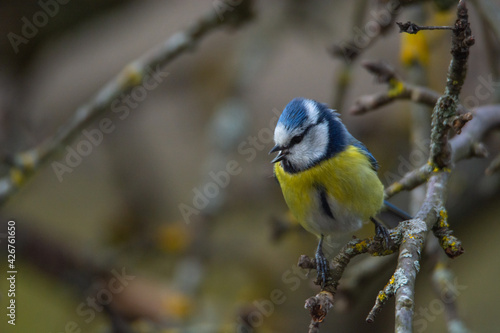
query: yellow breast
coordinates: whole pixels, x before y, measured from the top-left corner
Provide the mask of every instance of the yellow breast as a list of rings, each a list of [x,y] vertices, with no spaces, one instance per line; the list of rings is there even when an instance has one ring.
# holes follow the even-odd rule
[[[280,162],[276,163],[274,168],[275,174],[280,184],[286,203],[299,222],[308,230],[316,234],[327,234],[337,231],[348,231],[358,229],[364,221],[377,214],[383,204],[384,196],[384,188],[376,173],[372,168],[369,159],[357,147],[348,146],[345,150],[311,168],[301,172],[293,174],[285,172]],[[326,217],[320,213],[322,209],[318,196],[318,188],[322,188],[326,191],[327,199],[335,220]]]

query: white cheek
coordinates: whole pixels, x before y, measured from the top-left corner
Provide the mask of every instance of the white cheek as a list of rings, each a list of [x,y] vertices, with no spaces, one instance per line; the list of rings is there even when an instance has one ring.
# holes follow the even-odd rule
[[[296,145],[290,150],[290,154],[288,158],[292,165],[299,169],[305,169],[324,157],[327,151],[328,145],[328,129],[327,124],[319,124],[309,132],[301,143]]]

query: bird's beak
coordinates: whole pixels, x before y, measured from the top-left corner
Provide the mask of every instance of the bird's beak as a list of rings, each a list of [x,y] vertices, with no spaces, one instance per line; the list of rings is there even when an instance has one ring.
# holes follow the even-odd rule
[[[279,151],[278,155],[270,162],[273,164],[282,160],[283,160],[288,153],[288,150],[278,145],[276,145],[270,150],[269,154]]]

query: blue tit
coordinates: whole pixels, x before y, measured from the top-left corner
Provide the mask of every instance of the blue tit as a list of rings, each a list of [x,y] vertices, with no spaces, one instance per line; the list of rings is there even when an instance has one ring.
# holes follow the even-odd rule
[[[323,236],[356,231],[361,228],[364,222],[370,220],[375,223],[377,235],[383,237],[387,243],[388,235],[387,230],[374,218],[384,206],[384,187],[377,175],[378,163],[366,147],[350,134],[340,119],[339,114],[325,105],[310,99],[296,98],[287,105],[279,118],[274,134],[275,145],[269,153],[278,152],[277,156],[270,162],[274,164],[274,174],[279,183],[285,200],[292,213],[303,227],[320,238],[316,255],[318,267],[318,278],[322,277],[324,284],[329,265],[322,251]],[[391,209],[395,207],[387,203]]]

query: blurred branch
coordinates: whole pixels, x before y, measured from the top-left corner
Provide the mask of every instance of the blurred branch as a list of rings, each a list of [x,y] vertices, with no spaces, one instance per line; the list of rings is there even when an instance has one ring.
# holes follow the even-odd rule
[[[443,302],[448,333],[465,333],[469,332],[459,315],[456,300],[460,291],[456,289],[456,278],[452,271],[441,261],[435,265],[432,275],[432,285],[435,292],[440,297]]]
[[[342,109],[348,89],[352,80],[353,61],[343,61],[339,67],[335,82],[336,82],[335,87],[334,95],[332,105],[337,105],[338,109]],[[352,18],[353,27],[358,27],[362,25],[368,4],[368,0],[358,0],[354,7],[353,20]]]
[[[349,112],[356,115],[360,115],[389,104],[397,100],[408,100],[430,106],[434,107],[441,95],[437,92],[429,88],[408,83],[401,79],[397,74],[393,68],[384,62],[367,61],[362,64],[368,71],[374,75],[378,83],[384,83],[388,85],[388,91],[362,96],[355,101],[354,105],[350,108]],[[460,104],[456,107],[459,114],[465,114],[469,111]]]
[[[353,28],[355,35],[350,40],[341,42],[333,45],[330,49],[330,53],[335,57],[342,58],[342,56],[347,63],[351,63],[354,61],[366,50],[381,36],[387,33],[393,26],[402,4],[402,3],[398,1],[394,2],[390,1],[379,7],[377,15],[379,17],[369,22],[364,25],[365,29],[371,23],[377,26],[376,32],[370,31],[368,33],[362,31],[359,26],[355,25]]]
[[[428,77],[430,52],[428,44],[427,34],[421,34],[418,36],[409,36],[401,34],[400,58],[400,62],[404,65],[408,79],[411,83],[423,86],[428,86]],[[427,157],[429,152],[428,146],[420,144],[427,141],[430,135],[430,106],[419,103],[411,103],[409,107],[411,116],[410,131],[410,143],[412,151],[421,150]],[[421,206],[425,199],[426,186],[422,186],[410,192],[410,196],[409,211],[410,215],[415,214]],[[424,21],[426,17],[426,12],[424,6],[418,6],[409,11],[409,18],[413,20]]]
[[[487,53],[489,60],[491,72],[496,82],[500,76],[500,67],[498,61],[498,52],[500,52],[500,26],[498,23],[498,19],[500,16],[500,6],[497,2],[490,0],[473,0],[472,2],[476,8],[481,18],[481,22],[486,43]],[[500,89],[497,88],[494,96],[494,103],[500,102]]]
[[[9,174],[0,179],[0,205],[4,203],[25,184],[27,179],[34,175],[46,161],[53,157],[56,153],[80,134],[81,130],[106,113],[113,102],[123,94],[142,84],[151,69],[164,66],[188,51],[190,51],[209,33],[220,27],[226,26],[237,27],[246,22],[253,16],[251,0],[244,0],[238,5],[230,8],[222,13],[214,8],[185,30],[177,33],[161,44],[145,53],[144,55],[128,64],[119,74],[108,82],[88,103],[78,108],[73,115],[54,135],[38,146],[10,157],[7,162],[11,165]]]
[[[64,284],[72,288],[77,291],[79,295],[96,296],[92,292],[96,287],[105,288],[102,284],[105,284],[113,277],[112,268],[107,268],[90,257],[86,257],[72,250],[69,246],[44,235],[38,230],[28,227],[29,224],[38,225],[37,221],[25,221],[34,223],[25,223],[25,225],[18,224],[17,229],[18,238],[16,246],[18,255],[25,260],[29,261],[33,265],[40,271],[55,278],[59,284]],[[109,316],[113,328],[113,332],[130,332],[129,323],[126,319],[124,312],[110,308],[116,305],[116,302],[102,307],[106,309],[105,313]],[[116,330],[116,326],[120,326],[121,330]],[[130,308],[130,312],[134,311]]]
[[[434,292],[443,305],[445,318],[447,325],[447,329],[449,333],[465,333],[469,332],[459,315],[458,306],[456,301],[460,293],[460,287],[457,282],[456,277],[453,272],[448,266],[446,262],[446,257],[441,249],[437,238],[430,238],[426,245],[426,254],[433,263],[433,268],[431,282]]]
[[[470,0],[474,5],[478,11],[481,17],[483,22],[487,24],[489,28],[495,36],[496,40],[500,42],[500,27],[498,23],[498,19],[500,16],[500,7],[497,2],[490,0]]]
[[[449,141],[451,148],[451,160],[453,164],[465,159],[476,157],[486,157],[488,153],[481,141],[485,135],[495,128],[500,126],[500,105],[489,105],[476,108],[472,113],[474,118],[464,126],[461,134],[455,136]],[[419,168],[409,172],[402,177],[402,179],[392,184],[385,189],[385,195],[387,199],[402,191],[409,191],[426,182],[433,172],[438,171],[430,165],[432,164],[425,164]]]

